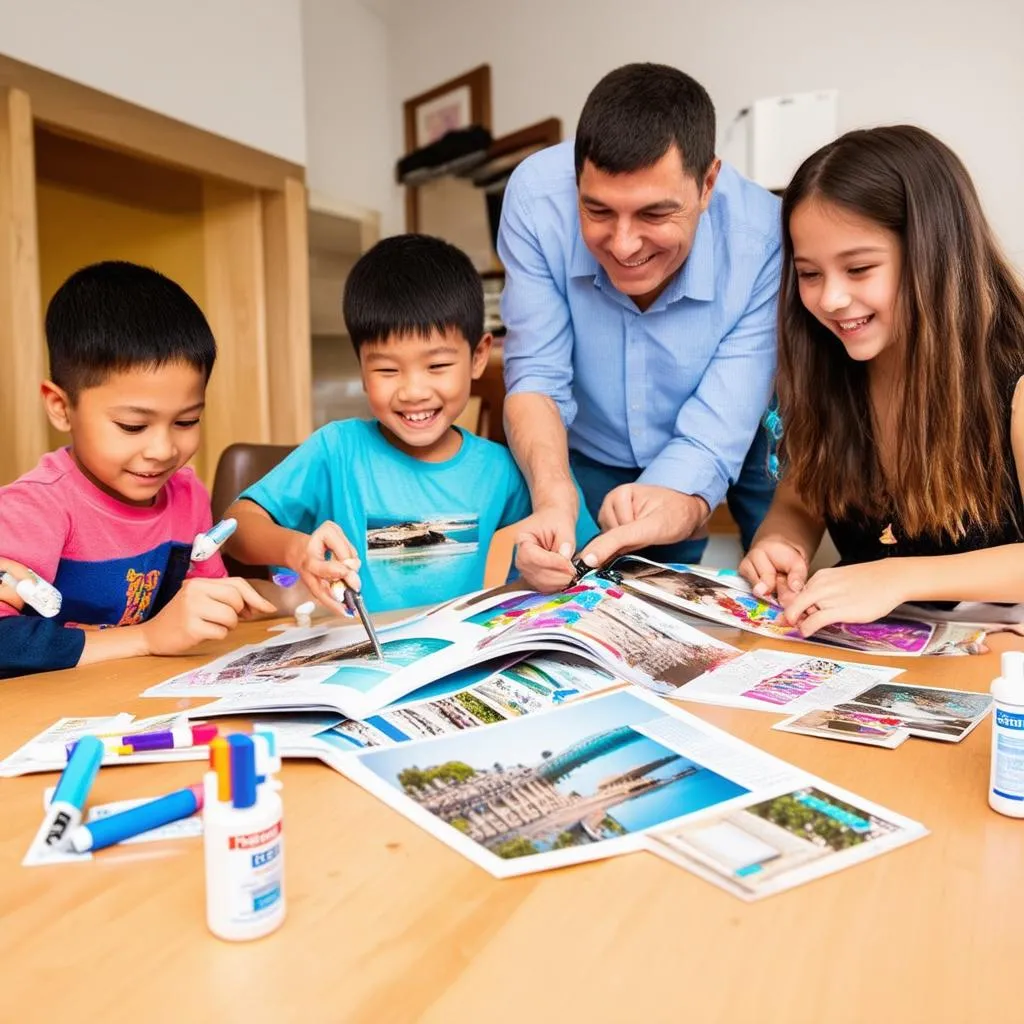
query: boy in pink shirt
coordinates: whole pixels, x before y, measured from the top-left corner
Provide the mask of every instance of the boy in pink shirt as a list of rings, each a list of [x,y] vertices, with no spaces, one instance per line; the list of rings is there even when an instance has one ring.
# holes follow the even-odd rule
[[[194,536],[212,526],[208,494],[186,463],[198,449],[206,385],[215,360],[216,344],[201,310],[181,287],[153,270],[124,262],[105,262],[76,271],[58,290],[47,309],[46,330],[51,379],[41,385],[50,424],[71,436],[70,447],[46,454],[37,467],[0,491],[0,562],[27,567],[57,587],[64,599],[57,618],[43,618],[0,590],[0,678],[137,655],[183,653],[202,640],[221,638],[245,615],[275,609],[243,580],[227,578],[220,556],[192,565],[189,557]]]

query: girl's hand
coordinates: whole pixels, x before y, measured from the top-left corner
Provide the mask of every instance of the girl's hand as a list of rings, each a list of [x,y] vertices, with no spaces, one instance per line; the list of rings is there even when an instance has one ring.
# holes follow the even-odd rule
[[[854,565],[819,570],[785,606],[785,619],[806,637],[835,622],[867,623],[882,618],[907,599],[901,580],[907,574],[900,569],[900,559],[886,559]]]
[[[754,595],[763,598],[775,594],[784,607],[801,591],[805,584],[808,573],[807,560],[798,548],[782,538],[770,536],[756,542],[739,565],[738,572],[751,584]]]

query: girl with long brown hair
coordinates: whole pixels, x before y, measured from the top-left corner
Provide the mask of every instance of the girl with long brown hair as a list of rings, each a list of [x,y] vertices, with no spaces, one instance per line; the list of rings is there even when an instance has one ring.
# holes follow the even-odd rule
[[[871,622],[903,602],[1024,601],[1024,507],[1021,494],[1024,460],[1024,412],[1014,415],[1024,363],[1024,291],[993,237],[968,173],[954,153],[928,132],[907,125],[850,132],[816,152],[801,165],[785,193],[782,206],[784,250],[778,325],[779,362],[777,386],[783,431],[779,453],[783,481],[740,571],[759,595],[776,593],[789,618],[806,636],[831,622]],[[842,560],[808,578],[808,566],[827,527]]]

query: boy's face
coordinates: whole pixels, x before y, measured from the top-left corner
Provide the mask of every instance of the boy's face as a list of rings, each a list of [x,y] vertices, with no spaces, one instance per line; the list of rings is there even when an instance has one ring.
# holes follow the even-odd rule
[[[459,450],[461,439],[451,425],[467,406],[472,380],[479,378],[485,369],[491,344],[491,335],[485,334],[474,352],[459,330],[450,328],[443,333],[435,330],[428,336],[394,335],[382,342],[365,343],[359,350],[363,384],[373,416],[378,419],[391,443],[401,451],[423,461],[445,461]]]
[[[73,405],[64,391],[47,380],[42,388],[48,416],[55,429],[71,432],[71,453],[86,476],[104,492],[130,505],[150,506],[170,477],[194,455],[200,444],[200,417],[204,407],[206,380],[203,372],[184,362],[172,362],[156,368],[134,368],[110,375],[101,385],[82,389]]]

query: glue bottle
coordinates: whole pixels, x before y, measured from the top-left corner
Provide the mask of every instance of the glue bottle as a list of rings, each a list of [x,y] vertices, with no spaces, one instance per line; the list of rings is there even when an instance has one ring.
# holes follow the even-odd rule
[[[210,741],[211,770],[204,775],[205,798],[203,811],[207,922],[211,933],[224,940],[241,941],[259,938],[277,929],[285,918],[284,853],[281,788],[274,776],[280,765],[273,734],[266,730],[253,735],[235,734]]]
[[[999,813],[1018,818],[1024,817],[1024,651],[1007,651],[1001,655],[1001,674],[992,684],[991,691],[995,698],[992,722],[991,767],[988,801],[990,806]]]

